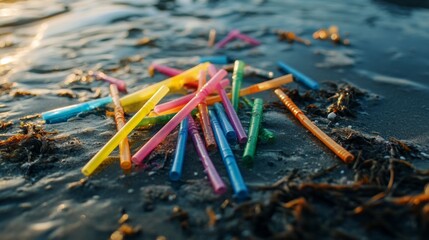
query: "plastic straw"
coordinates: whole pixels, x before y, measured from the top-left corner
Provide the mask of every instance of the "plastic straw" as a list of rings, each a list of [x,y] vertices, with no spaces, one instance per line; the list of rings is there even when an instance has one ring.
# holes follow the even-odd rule
[[[171,120],[146,143],[138,152],[133,155],[132,160],[134,164],[141,165],[143,161],[158,144],[163,141],[168,134],[194,109],[197,105],[211,93],[215,90],[216,85],[227,75],[227,71],[221,70],[209,81],[208,81],[196,95],[196,96],[187,103]]]
[[[235,39],[237,34],[239,34],[239,31],[237,30],[233,30],[229,32],[227,36],[215,45],[215,47],[219,49],[219,48],[223,48],[224,47],[230,42]]]
[[[292,113],[301,123],[305,127],[314,135],[320,140],[329,148],[340,158],[346,163],[350,163],[354,160],[354,156],[322,131],[309,119],[305,115],[281,89],[276,89],[274,92]]]
[[[215,141],[213,133],[208,114],[208,108],[206,103],[204,99],[199,105],[198,103],[199,119],[203,133],[207,149],[212,150],[216,148],[216,141]],[[206,71],[201,71],[200,73],[199,86],[198,91],[206,82]]]
[[[169,174],[170,180],[174,181],[178,181],[181,178],[185,152],[187,139],[188,135],[188,127],[189,123],[187,118],[184,118],[181,123],[178,134],[176,149],[175,154],[173,159],[173,163]]]
[[[64,122],[71,118],[76,116],[81,113],[90,111],[95,109],[106,105],[112,102],[112,98],[110,97],[107,97],[98,99],[86,102],[72,105],[48,111],[41,114],[42,118],[44,119],[47,124],[52,124],[57,123]]]
[[[239,32],[238,33],[237,35],[236,33],[236,38],[238,38],[254,46],[257,46],[261,44],[260,41],[257,40],[247,35],[243,34]]]
[[[153,73],[156,69],[156,71],[167,76],[173,77],[178,75],[182,73],[183,73],[183,71],[178,69],[173,68],[163,65],[154,63],[149,66],[149,71],[150,75],[153,75]]]
[[[219,124],[216,114],[211,110],[209,112],[211,122],[213,127],[215,138],[217,142],[219,152],[222,158],[228,174],[230,179],[230,181],[236,197],[241,200],[245,199],[249,197],[249,193],[247,188],[242,177],[233,153],[227,141]]]
[[[217,48],[221,48],[225,47],[228,43],[237,38],[250,44],[254,46],[257,46],[261,44],[259,41],[251,37],[241,33],[237,30],[231,30],[228,35],[214,46]]]
[[[103,80],[112,84],[116,85],[118,90],[122,92],[127,93],[126,84],[124,80],[121,80],[107,75],[102,72],[101,72],[97,71],[99,72],[94,72],[92,75],[98,79]]]
[[[243,158],[244,163],[249,166],[253,165],[254,155],[255,155],[258,138],[259,132],[260,127],[262,119],[263,104],[263,100],[260,98],[255,98],[254,103],[252,111],[252,116],[250,122],[249,133],[249,137],[244,151]]]
[[[192,139],[197,152],[202,163],[205,171],[209,179],[216,194],[221,194],[225,193],[226,189],[225,184],[219,175],[209,156],[202,139],[199,134],[195,123],[192,116],[188,116],[189,125],[188,130],[189,128],[189,133]]]
[[[82,173],[87,176],[91,175],[96,169],[105,159],[118,145],[134,128],[154,107],[168,92],[169,88],[165,86],[161,86],[159,90],[152,96],[134,116],[113,136],[99,151],[82,169]]]
[[[190,81],[196,81],[200,70],[206,70],[209,65],[209,63],[198,64],[197,66],[186,71],[178,75],[157,83],[151,85],[131,94],[129,94],[121,98],[121,104],[123,107],[128,106],[133,104],[142,103],[151,97],[160,87],[164,85],[168,87],[173,91],[181,89],[183,85]]]
[[[319,84],[315,81],[302,73],[294,69],[283,62],[279,61],[277,64],[281,70],[287,73],[289,73],[293,75],[295,80],[300,83],[309,88],[315,90],[319,90],[320,88]]]
[[[235,144],[237,141],[237,137],[236,133],[229,120],[221,104],[219,103],[215,103],[214,106],[214,108],[217,114],[219,120],[219,124],[221,125],[223,131],[226,138],[230,144]]]
[[[230,121],[232,126],[234,129],[238,139],[238,143],[242,144],[247,142],[247,136],[245,131],[237,115],[236,111],[234,111],[233,107],[224,89],[224,87],[220,86],[218,86],[218,92],[222,100],[222,103],[224,107],[226,113]],[[212,65],[208,67],[209,71],[210,72],[214,73],[213,72],[216,68]]]
[[[234,69],[232,79],[233,79],[232,84],[232,105],[234,109],[237,113],[238,110],[239,100],[240,91],[243,79],[245,64],[243,61],[237,60],[234,64]]]
[[[124,110],[120,104],[119,96],[117,86],[111,83],[110,88],[110,92],[115,106],[114,108],[116,127],[117,125],[117,131],[119,131],[125,124]],[[131,161],[131,156],[129,144],[128,139],[126,136],[119,144],[120,161],[120,165],[122,169],[127,170],[131,169],[132,166]]]

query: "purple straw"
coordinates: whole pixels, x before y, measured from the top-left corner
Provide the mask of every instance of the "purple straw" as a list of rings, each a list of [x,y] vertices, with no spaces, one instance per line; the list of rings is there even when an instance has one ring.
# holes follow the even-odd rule
[[[188,132],[192,139],[200,159],[204,167],[204,169],[213,187],[216,194],[222,194],[226,192],[226,188],[225,184],[219,175],[214,165],[210,158],[204,143],[201,137],[198,132],[197,127],[191,115],[188,115]]]
[[[218,85],[217,88],[219,94],[222,100],[222,103],[224,107],[226,113],[237,135],[238,141],[241,145],[242,144],[247,142],[247,135],[239,119],[237,114],[232,105],[227,95],[227,94],[222,86]],[[210,65],[208,69],[209,74],[212,78],[212,74],[217,72],[217,71],[214,65]]]

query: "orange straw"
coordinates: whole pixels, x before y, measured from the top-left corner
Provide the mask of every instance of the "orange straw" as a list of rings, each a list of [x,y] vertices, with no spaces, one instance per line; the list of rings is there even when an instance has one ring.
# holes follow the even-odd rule
[[[198,103],[199,118],[205,141],[207,150],[211,150],[216,149],[217,146],[216,143],[213,131],[211,126],[209,117],[208,112],[208,108],[205,100],[203,100],[199,105]],[[206,76],[207,72],[203,70],[201,71],[200,72],[199,81],[198,92],[206,83]]]
[[[111,84],[110,87],[110,91],[113,101],[115,108],[114,107],[115,118],[117,129],[118,130],[120,130],[125,124],[124,111],[120,103],[120,100],[117,87],[113,84]],[[120,165],[123,170],[127,170],[131,169],[132,165],[131,160],[131,156],[128,138],[126,137],[121,141],[119,145],[120,161]]]
[[[346,163],[350,163],[354,160],[354,156],[322,131],[309,119],[305,115],[281,89],[276,89],[274,92],[286,106],[301,123],[305,127],[314,135],[320,140],[340,158]]]

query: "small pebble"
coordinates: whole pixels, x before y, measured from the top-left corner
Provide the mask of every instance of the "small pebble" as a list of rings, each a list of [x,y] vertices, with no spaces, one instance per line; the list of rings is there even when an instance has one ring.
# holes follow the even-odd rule
[[[131,194],[134,192],[134,189],[128,189],[128,193]]]
[[[194,172],[194,176],[198,176],[198,172]]]
[[[405,160],[406,158],[402,156],[400,156],[401,161],[402,160]]]
[[[333,112],[332,112],[328,114],[327,118],[332,121],[335,120],[335,119],[337,115]]]
[[[344,170],[341,170],[340,173],[343,174],[344,174]]]

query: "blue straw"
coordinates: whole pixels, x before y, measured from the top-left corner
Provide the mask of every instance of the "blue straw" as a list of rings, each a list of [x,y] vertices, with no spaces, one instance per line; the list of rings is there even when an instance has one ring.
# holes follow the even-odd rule
[[[298,71],[289,66],[283,62],[279,61],[277,63],[279,68],[286,73],[288,73],[292,74],[296,82],[298,82],[309,88],[313,90],[319,90],[320,88],[319,84],[315,81]]]
[[[230,122],[224,110],[223,106],[219,103],[215,103],[214,106],[214,108],[217,114],[219,121],[220,125],[222,128],[224,134],[229,143],[234,144],[236,144],[237,140],[237,136],[235,131]]]
[[[247,188],[242,177],[234,156],[232,151],[224,135],[217,118],[216,114],[211,110],[209,110],[210,119],[215,137],[219,150],[229,176],[232,187],[234,191],[235,195],[239,200],[243,200],[249,198],[249,193]]]
[[[85,112],[101,107],[110,103],[113,101],[111,97],[106,97],[98,99],[78,104],[71,105],[66,107],[59,108],[49,111],[45,112],[41,114],[43,119],[44,119],[47,124],[51,124],[55,123],[64,122],[68,120],[68,119],[78,115],[80,113]]]
[[[181,123],[179,128],[177,144],[172,166],[169,174],[170,180],[174,181],[178,181],[181,177],[182,173],[182,169],[184,160],[184,156],[186,145],[188,133],[188,120],[186,117]]]
[[[208,62],[215,64],[227,64],[233,61],[232,60],[230,57],[226,56],[202,56],[199,58],[199,62],[201,63]]]

